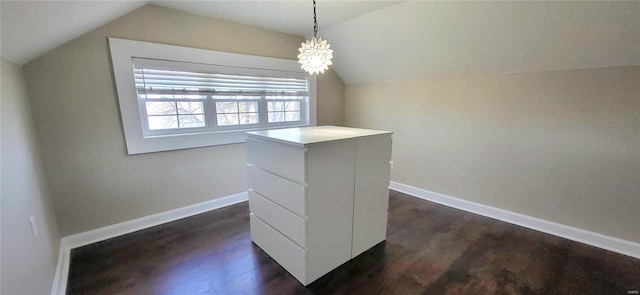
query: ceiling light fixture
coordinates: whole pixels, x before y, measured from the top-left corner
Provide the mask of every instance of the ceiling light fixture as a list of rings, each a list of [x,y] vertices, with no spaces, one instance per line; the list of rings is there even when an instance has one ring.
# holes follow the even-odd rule
[[[329,65],[332,65],[333,52],[330,48],[330,44],[324,39],[320,37],[317,37],[318,26],[316,12],[316,0],[313,0],[314,31],[314,37],[310,40],[307,39],[304,43],[301,43],[301,48],[299,48],[299,52],[298,59],[302,69],[311,74],[320,74],[327,70]]]

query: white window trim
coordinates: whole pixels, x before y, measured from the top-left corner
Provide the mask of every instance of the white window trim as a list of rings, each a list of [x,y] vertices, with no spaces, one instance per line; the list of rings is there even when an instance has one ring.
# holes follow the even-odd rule
[[[225,66],[304,73],[300,68],[297,61],[200,49],[137,41],[114,38],[109,38],[110,51],[117,93],[128,155],[201,147],[245,142],[246,137],[245,132],[257,129],[248,129],[240,131],[229,131],[206,133],[196,133],[172,135],[153,137],[144,137],[142,124],[134,79],[132,59],[135,57]],[[316,94],[317,82],[315,76],[308,76],[309,93],[307,121],[297,126],[317,126],[316,105]]]

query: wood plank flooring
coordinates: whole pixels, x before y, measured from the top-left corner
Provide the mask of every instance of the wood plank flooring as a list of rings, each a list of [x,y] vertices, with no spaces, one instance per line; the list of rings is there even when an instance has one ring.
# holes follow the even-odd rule
[[[248,206],[246,202],[72,250],[67,294],[633,294],[640,289],[640,260],[422,200],[391,191],[387,240],[305,287],[300,284],[282,268],[250,241]]]

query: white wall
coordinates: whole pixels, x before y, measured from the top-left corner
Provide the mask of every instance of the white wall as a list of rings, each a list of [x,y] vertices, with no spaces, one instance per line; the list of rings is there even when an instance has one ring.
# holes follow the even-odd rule
[[[34,295],[50,293],[54,276],[60,242],[59,232],[36,143],[34,126],[29,105],[22,69],[3,58],[1,66],[1,169],[2,173],[1,186],[1,279],[2,283],[0,293],[9,295],[22,294]],[[31,215],[35,218],[38,234],[37,238],[33,237],[29,221]]]
[[[109,55],[107,37],[112,37],[279,58],[295,59],[303,37],[276,32],[151,5],[147,5],[94,31],[73,40],[24,66],[42,155],[62,234],[68,235],[241,192],[246,190],[245,153],[244,144],[238,144],[129,156],[126,152]],[[343,124],[343,117],[326,114],[342,111],[342,97],[333,98],[333,88],[345,87],[339,77],[331,71],[332,79],[320,80],[318,84],[318,123],[323,124]]]
[[[372,84],[348,84],[346,88],[346,125],[394,131],[392,180],[420,188],[602,234],[640,243],[640,92],[640,66],[465,77],[436,80],[406,80]]]

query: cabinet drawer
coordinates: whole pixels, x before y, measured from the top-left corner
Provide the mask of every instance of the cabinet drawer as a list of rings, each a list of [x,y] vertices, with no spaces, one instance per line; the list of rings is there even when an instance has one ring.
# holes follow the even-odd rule
[[[301,185],[262,170],[252,166],[248,166],[248,185],[250,189],[281,206],[301,216],[306,217],[305,202],[305,188]]]
[[[306,285],[306,251],[298,246],[290,240],[275,230],[251,213],[250,218],[251,240],[262,249],[272,258],[283,267],[299,281]]]
[[[302,218],[296,215],[290,211],[280,206],[252,191],[249,191],[249,199],[250,211],[266,223],[292,240],[300,246],[304,248],[306,247],[306,239],[305,235],[306,227],[306,221]]]
[[[291,145],[253,138],[246,139],[247,157],[247,162],[259,168],[294,181],[300,184],[305,184],[305,152],[304,148]]]

